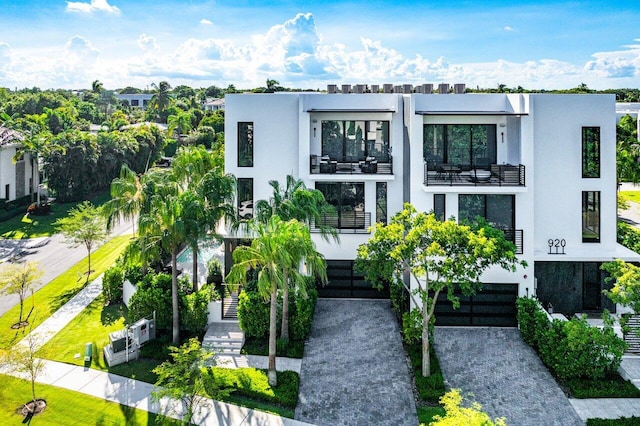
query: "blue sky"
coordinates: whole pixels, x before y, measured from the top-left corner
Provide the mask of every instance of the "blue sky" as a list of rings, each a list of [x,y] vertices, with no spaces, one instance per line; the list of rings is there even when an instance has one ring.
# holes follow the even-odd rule
[[[166,79],[171,85],[185,84],[195,87],[234,85],[239,88],[252,88],[272,78],[289,87],[323,88],[329,83],[371,84],[394,83],[466,83],[468,87],[522,86],[531,89],[571,88],[583,83],[594,89],[640,87],[640,1],[619,0],[615,2],[595,1],[427,1],[308,1],[304,3],[287,1],[82,0],[0,0],[0,87],[89,88],[93,80],[100,80],[106,88],[145,87]]]

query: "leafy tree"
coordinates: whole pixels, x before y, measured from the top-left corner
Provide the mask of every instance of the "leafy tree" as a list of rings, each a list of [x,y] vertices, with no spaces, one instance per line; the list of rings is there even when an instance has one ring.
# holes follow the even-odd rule
[[[34,284],[36,284],[43,274],[35,262],[23,262],[25,263],[9,264],[0,272],[0,288],[7,294],[18,294],[20,306],[18,325],[22,325],[22,320],[24,300]]]
[[[107,219],[107,229],[110,229],[114,223],[118,223],[120,219],[129,219],[133,220],[133,232],[135,237],[136,232],[135,227],[135,221],[143,204],[143,196],[142,185],[138,176],[126,164],[121,166],[120,176],[112,181],[110,193],[111,198],[104,206],[102,210]]]
[[[639,266],[617,259],[611,262],[605,263],[600,267],[610,275],[605,279],[609,282],[613,281],[614,284],[611,290],[605,290],[605,294],[614,302],[633,309],[635,314],[640,314],[640,268]]]
[[[70,210],[68,216],[58,219],[54,224],[67,240],[68,244],[73,247],[84,245],[88,252],[88,260],[87,283],[91,272],[91,250],[98,244],[107,238],[106,223],[101,211],[88,201],[84,201],[76,207]]]
[[[171,103],[170,93],[171,87],[169,83],[165,81],[162,81],[158,84],[152,83],[152,86],[156,91],[149,103],[147,111],[152,114],[153,114],[162,122],[166,122],[167,116],[166,112]]]
[[[183,420],[188,424],[193,424],[194,416],[205,404],[205,399],[201,396],[206,393],[203,378],[203,363],[215,354],[202,349],[197,339],[192,338],[179,347],[172,346],[169,348],[172,360],[164,362],[152,370],[159,376],[155,384],[160,388],[152,393],[153,400],[158,401],[165,396],[181,400],[186,411]],[[218,394],[211,397],[219,398],[228,395],[230,391],[219,390]]]
[[[267,224],[271,216],[276,215],[285,221],[295,219],[309,226],[313,223],[321,225],[323,215],[333,208],[328,204],[321,191],[307,189],[303,181],[287,174],[285,188],[281,187],[278,181],[273,180],[268,183],[273,189],[273,194],[270,200],[258,200],[255,205],[257,220]],[[283,289],[282,295],[283,299],[283,306],[281,330],[281,340],[289,341],[289,291],[301,288],[295,282],[290,282]],[[326,226],[321,226],[320,230],[323,237],[328,240],[330,236],[338,242],[338,234],[334,227]],[[326,282],[326,269],[321,265],[317,263],[310,269],[321,279]],[[307,253],[301,253],[298,257],[298,262],[302,261]],[[313,257],[307,260],[317,262],[318,258]]]
[[[616,162],[617,178],[619,182],[625,181],[636,183],[640,182],[640,145],[637,132],[636,120],[630,116],[623,116],[617,126],[617,139]]]
[[[452,389],[440,398],[440,402],[443,406],[446,412],[445,416],[436,415],[433,419],[434,421],[429,424],[432,426],[458,426],[462,425],[471,426],[506,426],[506,422],[505,418],[497,418],[492,421],[489,415],[482,411],[482,407],[478,402],[473,402],[468,406],[463,406],[463,398],[459,389]]]
[[[269,331],[269,354],[268,377],[270,386],[277,386],[276,361],[276,346],[278,289],[282,289],[287,286],[289,278],[295,282],[305,279],[297,268],[301,253],[308,253],[310,257],[320,258],[319,254],[309,253],[312,249],[313,245],[308,228],[302,223],[294,219],[286,222],[274,214],[266,224],[252,220],[249,225],[253,238],[250,246],[241,246],[236,248],[233,253],[233,259],[234,263],[227,277],[226,282],[233,285],[243,284],[247,283],[247,271],[254,270],[257,274],[257,290],[266,300],[270,300]]]
[[[169,115],[167,119],[168,127],[168,134],[173,135],[177,129],[177,133],[178,139],[182,134],[186,135],[192,130],[193,126],[193,116],[190,111],[179,111],[175,114]]]
[[[405,204],[404,209],[393,217],[388,225],[376,224],[374,236],[358,248],[357,268],[365,271],[367,280],[378,286],[391,282],[401,283],[409,293],[415,309],[419,309],[422,315],[422,376],[430,376],[430,342],[429,325],[434,315],[437,299],[441,292],[445,293],[456,309],[459,305],[459,298],[455,296],[454,291],[457,285],[465,295],[470,295],[481,289],[480,276],[493,264],[515,273],[516,265],[527,263],[518,261],[515,254],[516,248],[512,243],[506,240],[502,232],[484,224],[475,229],[457,223],[453,220],[438,221],[433,214],[418,212],[411,204]],[[402,277],[406,270],[409,274],[409,279],[405,281]]]

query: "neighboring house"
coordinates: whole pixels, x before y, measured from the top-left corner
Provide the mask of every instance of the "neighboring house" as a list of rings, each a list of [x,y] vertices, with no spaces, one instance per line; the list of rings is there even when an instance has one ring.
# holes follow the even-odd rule
[[[202,103],[203,107],[206,111],[210,111],[223,110],[225,109],[225,100],[221,98],[207,98],[205,102]]]
[[[24,154],[20,159],[16,161],[15,157],[24,137],[21,133],[5,127],[0,126],[0,198],[9,201],[31,194],[35,192],[33,185],[34,179],[33,175],[34,171],[30,154]]]
[[[640,103],[627,103],[618,102],[616,105],[616,114],[617,122],[619,122],[622,117],[628,115],[636,119],[637,127],[638,138],[640,141]]]
[[[412,93],[412,87],[397,86],[382,93],[352,93],[343,86],[342,94],[292,93],[228,95],[225,124],[225,169],[238,178],[238,205],[246,216],[255,199],[269,199],[273,191],[268,182],[274,179],[284,184],[287,173],[303,180],[308,187],[321,190],[338,214],[325,220],[340,231],[340,243],[327,242],[314,233],[315,244],[327,260],[330,283],[319,291],[322,297],[386,297],[369,286],[353,268],[357,247],[370,237],[369,225],[386,221],[410,201],[419,211],[433,211],[440,218],[475,219],[478,215],[504,231],[528,266],[511,273],[493,267],[482,276],[483,291],[472,298],[462,298],[461,308],[453,311],[449,303],[439,303],[437,315],[439,325],[515,325],[515,297],[537,294],[542,303],[568,315],[581,312],[615,311],[615,306],[601,292],[608,286],[600,269],[601,263],[617,258],[639,262],[640,256],[616,243],[615,127],[616,115],[614,95],[487,94],[466,94],[458,84],[452,94],[444,84],[439,94]],[[228,250],[239,242],[227,238]]]
[[[126,101],[130,107],[135,108],[139,108],[143,110],[146,110],[148,104],[154,95],[146,93],[141,93],[139,94],[116,94],[115,97],[119,102]]]

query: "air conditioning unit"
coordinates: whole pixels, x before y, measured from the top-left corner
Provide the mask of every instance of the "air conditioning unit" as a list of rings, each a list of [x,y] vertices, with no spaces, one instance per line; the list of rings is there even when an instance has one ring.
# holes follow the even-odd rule
[[[422,93],[427,94],[432,94],[433,92],[433,84],[423,84],[422,87]]]
[[[445,83],[441,83],[438,87],[438,93],[441,94],[448,94],[449,92],[449,84]]]
[[[355,90],[354,91],[355,93],[360,94],[364,93],[365,84],[356,84],[354,87]]]
[[[454,93],[457,94],[464,94],[466,89],[466,85],[464,84],[454,84]]]
[[[372,93],[378,93],[380,89],[380,86],[377,84],[373,84],[370,86],[371,92]]]
[[[347,84],[343,84],[341,87],[341,90],[343,94],[349,94],[351,90],[351,85]]]
[[[393,93],[403,93],[402,86],[403,85],[394,85],[393,88]]]
[[[383,84],[383,93],[393,93],[393,85],[391,84]]]
[[[328,84],[327,87],[327,93],[330,94],[335,94],[337,91],[337,85],[333,84]]]
[[[412,93],[413,91],[413,86],[410,84],[404,84],[403,83],[402,88],[403,93],[408,94]]]

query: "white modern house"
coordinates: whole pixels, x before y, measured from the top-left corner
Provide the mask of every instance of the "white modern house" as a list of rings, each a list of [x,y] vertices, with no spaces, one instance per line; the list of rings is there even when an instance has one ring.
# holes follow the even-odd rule
[[[16,158],[16,154],[22,143],[23,135],[11,129],[0,126],[0,199],[11,201],[29,194],[35,192],[34,183],[34,169],[30,154],[25,154],[19,158]]]
[[[209,111],[224,110],[225,108],[225,102],[224,98],[207,98],[202,104],[204,110]]]
[[[408,201],[421,211],[432,211],[441,219],[473,220],[479,215],[498,228],[517,246],[519,257],[529,265],[513,273],[496,268],[482,275],[483,291],[472,298],[463,298],[461,308],[455,311],[446,303],[439,303],[438,325],[515,325],[515,297],[536,294],[542,303],[566,314],[616,309],[601,292],[608,285],[598,266],[616,258],[639,262],[640,256],[616,243],[615,115],[615,95],[483,94],[468,94],[457,84],[452,94],[444,84],[436,95],[428,85],[421,86],[416,94],[412,87],[384,85],[383,93],[368,93],[359,85],[351,89],[344,85],[340,94],[333,85],[326,93],[239,94],[226,96],[225,145],[225,168],[238,178],[238,206],[247,218],[255,200],[271,197],[270,179],[284,183],[287,173],[303,180],[308,187],[320,190],[338,213],[326,221],[339,229],[340,243],[328,243],[316,235],[315,243],[327,260],[330,284],[320,290],[323,297],[387,297],[371,287],[352,269],[357,247],[371,236],[369,226],[376,222],[385,222]],[[229,237],[228,244],[230,251],[238,241]]]
[[[135,94],[115,94],[116,99],[120,102],[126,101],[130,107],[134,108],[138,108],[144,110],[146,110],[148,104],[154,95],[146,93],[139,93]]]

